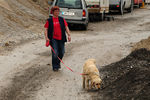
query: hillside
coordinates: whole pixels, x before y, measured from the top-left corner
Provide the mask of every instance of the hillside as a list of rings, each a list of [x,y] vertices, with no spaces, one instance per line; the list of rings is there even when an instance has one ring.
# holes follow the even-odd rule
[[[25,41],[31,39],[36,39],[40,37],[41,37],[43,29],[43,25],[48,16],[48,0],[11,0],[0,0],[0,37],[0,46],[5,46],[7,42],[7,45],[11,45],[21,43],[19,42]]]

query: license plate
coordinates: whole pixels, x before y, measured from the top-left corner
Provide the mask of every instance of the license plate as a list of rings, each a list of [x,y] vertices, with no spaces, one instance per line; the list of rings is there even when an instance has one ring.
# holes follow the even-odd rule
[[[74,13],[72,12],[62,12],[62,15],[74,15]]]

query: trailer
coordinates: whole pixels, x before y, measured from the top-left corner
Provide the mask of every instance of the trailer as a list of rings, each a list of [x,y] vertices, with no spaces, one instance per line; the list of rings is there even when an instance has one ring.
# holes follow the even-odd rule
[[[89,13],[89,18],[92,22],[93,21],[97,19],[103,21],[105,16],[105,14],[109,13],[109,0],[85,0],[86,4],[87,4],[87,8]]]

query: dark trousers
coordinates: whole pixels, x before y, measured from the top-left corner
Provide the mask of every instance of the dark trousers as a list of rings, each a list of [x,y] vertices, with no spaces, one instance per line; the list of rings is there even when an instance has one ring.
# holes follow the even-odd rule
[[[55,52],[55,53],[52,51],[52,67],[53,67],[53,69],[57,69],[60,68],[60,60],[57,58],[57,56],[61,59],[63,58],[65,52],[65,43],[60,40],[52,39],[50,42],[51,42],[51,45]],[[55,54],[55,53],[57,53]]]

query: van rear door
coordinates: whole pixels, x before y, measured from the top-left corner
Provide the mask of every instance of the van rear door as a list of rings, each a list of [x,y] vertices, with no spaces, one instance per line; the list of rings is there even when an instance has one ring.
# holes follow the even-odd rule
[[[66,19],[81,20],[83,15],[83,7],[82,0],[57,0],[55,5],[60,7],[60,16],[64,17]]]

